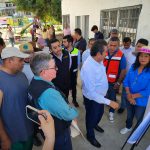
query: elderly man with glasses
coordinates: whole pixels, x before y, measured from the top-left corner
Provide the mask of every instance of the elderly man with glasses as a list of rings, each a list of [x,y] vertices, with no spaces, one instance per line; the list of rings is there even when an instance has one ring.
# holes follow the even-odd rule
[[[48,110],[52,116],[54,120],[55,124],[55,142],[54,149],[57,150],[61,148],[62,149],[66,149],[71,150],[72,148],[71,140],[70,135],[70,130],[69,128],[72,120],[76,118],[78,114],[77,110],[69,105],[68,101],[64,94],[58,89],[54,85],[51,81],[56,77],[56,73],[58,69],[55,64],[54,58],[53,60],[51,56],[51,55],[44,53],[39,53],[41,54],[36,54],[32,59],[30,63],[31,69],[34,73],[34,77],[29,87],[29,97],[34,101],[34,105],[39,109],[41,109]]]

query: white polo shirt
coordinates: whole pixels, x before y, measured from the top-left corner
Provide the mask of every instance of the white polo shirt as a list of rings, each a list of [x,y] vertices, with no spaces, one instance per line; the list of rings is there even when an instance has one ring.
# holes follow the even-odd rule
[[[120,50],[123,52],[127,62],[127,67],[126,68],[127,72],[128,72],[130,68],[135,61],[136,57],[131,53],[135,50],[135,48],[131,46],[127,49],[123,48],[125,47],[120,47]]]

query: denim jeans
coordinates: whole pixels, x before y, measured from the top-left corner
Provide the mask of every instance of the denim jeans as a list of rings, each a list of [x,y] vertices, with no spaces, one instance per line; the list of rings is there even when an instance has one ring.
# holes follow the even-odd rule
[[[135,115],[137,122],[137,124],[140,124],[143,118],[145,111],[146,107],[139,106],[135,105],[131,105],[127,100],[127,115],[126,126],[128,129],[132,127],[132,125],[134,117]]]
[[[116,96],[117,90],[114,89],[114,84],[110,83],[109,84],[109,88],[107,92],[106,98],[107,98],[113,101],[116,101]],[[113,114],[115,110],[112,108],[111,109],[110,107],[109,112],[113,112]]]
[[[126,100],[126,94],[125,87],[122,87],[122,92],[121,99],[121,103],[120,108],[125,109],[127,104],[125,103],[127,103]]]

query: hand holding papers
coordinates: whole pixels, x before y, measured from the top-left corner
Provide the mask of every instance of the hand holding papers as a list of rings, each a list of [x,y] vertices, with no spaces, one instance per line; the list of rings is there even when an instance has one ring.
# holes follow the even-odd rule
[[[71,132],[71,137],[75,138],[77,136],[81,134],[82,137],[85,141],[85,138],[83,134],[79,128],[76,122],[73,120],[71,124],[71,128],[70,126]]]

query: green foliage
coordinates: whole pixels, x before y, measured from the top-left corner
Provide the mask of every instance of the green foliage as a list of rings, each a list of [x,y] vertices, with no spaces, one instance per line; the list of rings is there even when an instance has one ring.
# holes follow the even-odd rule
[[[42,20],[45,22],[51,20],[51,19],[61,22],[61,0],[13,0],[13,1],[17,7],[18,10],[27,12],[31,12],[35,14],[37,16]]]
[[[62,29],[60,25],[59,24],[56,28],[57,31],[62,31]]]

